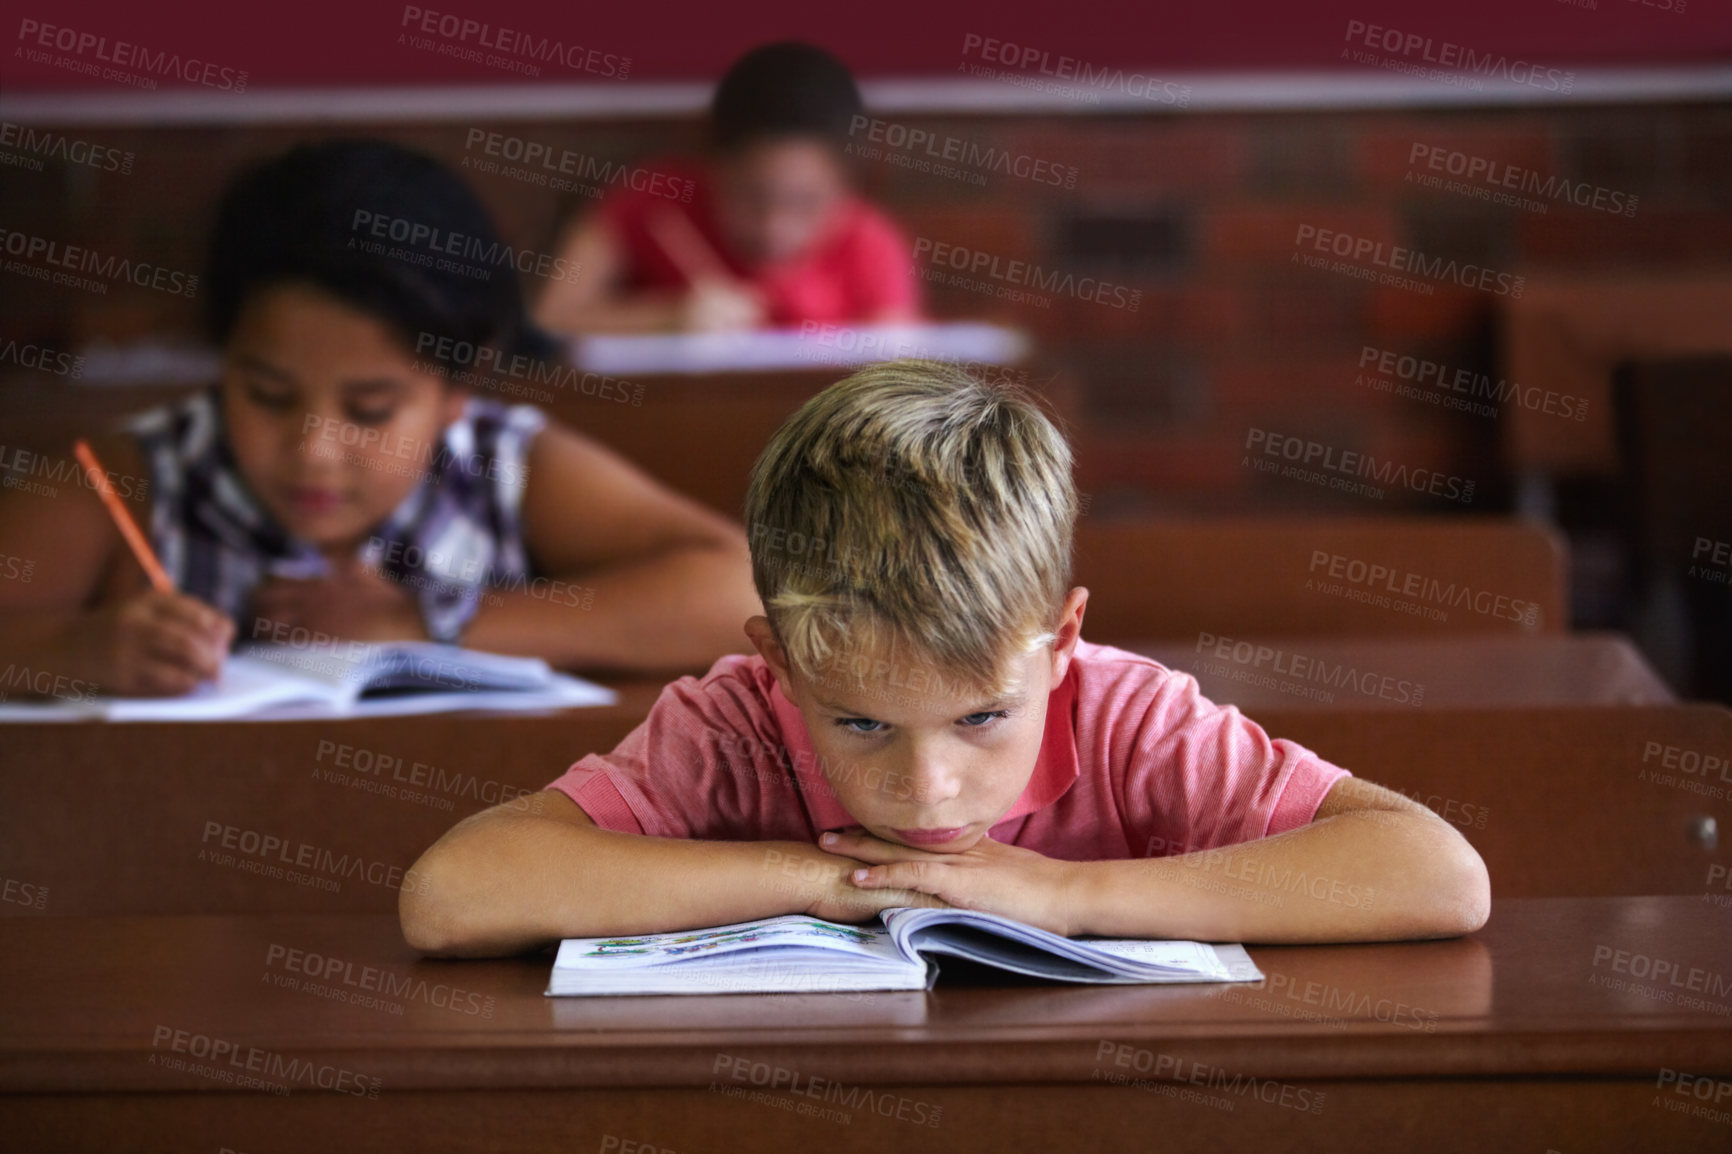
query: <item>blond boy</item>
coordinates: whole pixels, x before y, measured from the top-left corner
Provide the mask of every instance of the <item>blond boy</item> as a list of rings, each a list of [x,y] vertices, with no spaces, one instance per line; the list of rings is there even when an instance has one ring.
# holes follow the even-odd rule
[[[753,471],[747,512],[755,581],[767,612],[744,625],[758,655],[721,658],[707,675],[670,684],[645,721],[611,753],[587,755],[535,800],[499,806],[462,821],[421,857],[400,908],[407,941],[430,954],[481,955],[519,951],[566,937],[648,932],[798,913],[858,922],[897,904],[952,904],[1006,915],[1065,934],[1297,943],[1454,936],[1484,925],[1490,885],[1478,853],[1443,819],[1200,697],[1194,678],[1080,637],[1088,590],[1068,586],[1075,498],[1067,443],[1030,400],[937,363],[900,362],[867,368],[816,396],[778,431]]]

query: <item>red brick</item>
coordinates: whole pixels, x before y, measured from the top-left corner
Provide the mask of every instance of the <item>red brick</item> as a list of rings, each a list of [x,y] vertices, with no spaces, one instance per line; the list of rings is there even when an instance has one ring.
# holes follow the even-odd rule
[[[1408,181],[1407,176],[1435,175],[1454,180],[1447,170],[1428,167],[1435,153],[1423,154],[1418,160],[1409,160],[1416,143],[1501,164],[1535,170],[1547,176],[1558,172],[1558,163],[1545,121],[1538,118],[1487,117],[1464,121],[1460,116],[1410,117],[1391,124],[1380,119],[1363,123],[1358,131],[1357,173],[1368,188],[1380,191],[1395,189],[1424,193],[1422,186]]]
[[[1051,293],[1039,294],[1051,301],[1051,308],[1042,310],[1056,331],[1070,336],[1110,337],[1143,336],[1150,332],[1170,329],[1173,325],[1172,313],[1174,300],[1169,296],[1144,293],[1136,299],[1136,309],[1115,307],[1096,300]],[[1139,288],[1129,282],[1116,286],[1124,289],[1127,306]],[[1107,299],[1117,301],[1116,295]]]
[[[1368,298],[1365,316],[1369,333],[1375,338],[1426,341],[1455,339],[1474,333],[1504,298],[1474,289],[1436,283],[1431,294],[1389,285],[1374,286]]]
[[[1646,265],[1695,265],[1732,261],[1732,215],[1724,212],[1668,211],[1638,202],[1636,216],[1629,218],[1585,210],[1566,211],[1556,210],[1543,216],[1530,216],[1519,224],[1516,237],[1526,263],[1578,266],[1641,264]]]
[[[1200,257],[1205,263],[1248,262],[1286,265],[1296,253],[1316,253],[1309,238],[1302,247],[1294,243],[1302,226],[1343,233],[1387,244],[1399,243],[1397,216],[1388,205],[1297,204],[1245,201],[1212,204],[1199,213]]]
[[[1325,352],[1308,356],[1302,353],[1279,357],[1253,357],[1227,356],[1213,364],[1209,373],[1212,406],[1222,414],[1254,414],[1289,408],[1325,405],[1368,414],[1404,413],[1411,401],[1355,383],[1361,372],[1354,357],[1343,354],[1333,346]]]
[[[1243,290],[1229,282],[1210,278],[1193,278],[1175,292],[1176,304],[1174,319],[1177,330],[1188,339],[1205,341],[1236,338],[1251,332],[1251,309]]]
[[[1366,299],[1369,285],[1363,281],[1332,272],[1294,267],[1292,273],[1246,288],[1246,298],[1253,318],[1251,332],[1260,340],[1357,341],[1366,330]]]
[[[1074,195],[1115,195],[1127,193],[1220,192],[1241,186],[1247,165],[1244,133],[1240,121],[1216,119],[1066,118],[1020,119],[1009,126],[1001,139],[1012,151],[1078,169]]]
[[[1086,491],[1138,487],[1157,492],[1175,489],[1229,490],[1246,487],[1249,471],[1241,468],[1234,453],[1234,437],[1214,432],[1204,437],[1152,433],[1130,434],[1092,427],[1079,438],[1078,483]]]
[[[1061,332],[1144,336],[1157,332],[1164,341],[1200,345],[1216,340],[1233,339],[1255,331],[1256,327],[1245,289],[1228,279],[1190,277],[1176,283],[1167,279],[1158,282],[1124,281],[1126,288],[1142,292],[1136,311],[1110,308],[1096,303],[1079,301],[1055,302],[1053,320]]]
[[[922,237],[936,244],[948,244],[994,255],[1006,263],[1013,260],[1038,261],[1042,258],[1040,231],[1032,205],[996,201],[982,204],[924,204],[898,214],[899,221],[912,246]],[[923,256],[916,260],[917,265],[930,266],[929,260]]]

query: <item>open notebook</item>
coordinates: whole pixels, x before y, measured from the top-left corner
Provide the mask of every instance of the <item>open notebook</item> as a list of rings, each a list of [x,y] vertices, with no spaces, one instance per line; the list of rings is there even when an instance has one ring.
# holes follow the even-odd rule
[[[0,721],[55,720],[170,721],[354,717],[481,709],[520,712],[612,703],[616,698],[610,689],[555,671],[541,659],[504,656],[426,642],[400,642],[384,644],[346,643],[307,647],[248,645],[227,658],[220,678],[178,698],[107,698],[0,705]]]
[[[755,993],[926,989],[937,975],[936,955],[950,955],[1025,976],[1077,983],[1118,984],[1259,981],[1263,977],[1241,945],[1181,941],[1068,938],[1000,916],[961,909],[904,907],[882,911],[879,924],[845,925],[805,915],[785,915],[707,929],[626,937],[567,939],[560,944],[547,995]]]

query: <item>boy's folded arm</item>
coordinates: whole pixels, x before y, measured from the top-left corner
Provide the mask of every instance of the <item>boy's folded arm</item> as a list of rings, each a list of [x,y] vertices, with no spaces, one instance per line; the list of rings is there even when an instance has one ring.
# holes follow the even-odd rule
[[[1343,778],[1333,787],[1309,825],[1263,839],[1171,857],[1087,863],[1077,888],[1076,932],[1115,936],[1282,943],[1369,941],[1450,937],[1478,930],[1490,914],[1490,882],[1482,859],[1460,833],[1432,811],[1398,794],[1356,778]]]
[[[565,794],[549,790],[472,815],[448,831],[409,871],[400,894],[400,918],[407,943],[424,953],[454,956],[491,956],[526,951],[566,938],[654,932],[724,924],[781,914],[809,912],[864,921],[880,908],[908,903],[906,894],[863,894],[853,898],[857,911],[837,906],[848,869],[859,864],[799,842],[704,841],[654,837],[601,829]]]

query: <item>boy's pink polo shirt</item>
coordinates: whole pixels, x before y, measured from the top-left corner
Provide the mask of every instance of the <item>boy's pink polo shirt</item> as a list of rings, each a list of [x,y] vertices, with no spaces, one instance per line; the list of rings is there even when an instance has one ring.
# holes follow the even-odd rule
[[[1124,650],[1080,642],[1065,678],[1051,693],[1041,753],[1028,784],[1014,806],[991,830],[992,839],[1070,861],[1162,856],[1253,840],[1308,824],[1331,787],[1348,773],[1292,741],[1270,738],[1235,708],[1217,706],[1200,695],[1196,679]],[[608,754],[587,755],[548,787],[565,793],[602,828],[659,836],[719,840],[815,840],[821,831],[857,824],[830,790],[798,709],[783,695],[761,657],[724,656],[702,679],[686,677],[666,687],[645,721]],[[880,787],[907,797],[907,785],[885,780]],[[874,772],[856,765],[830,767],[837,774]]]

